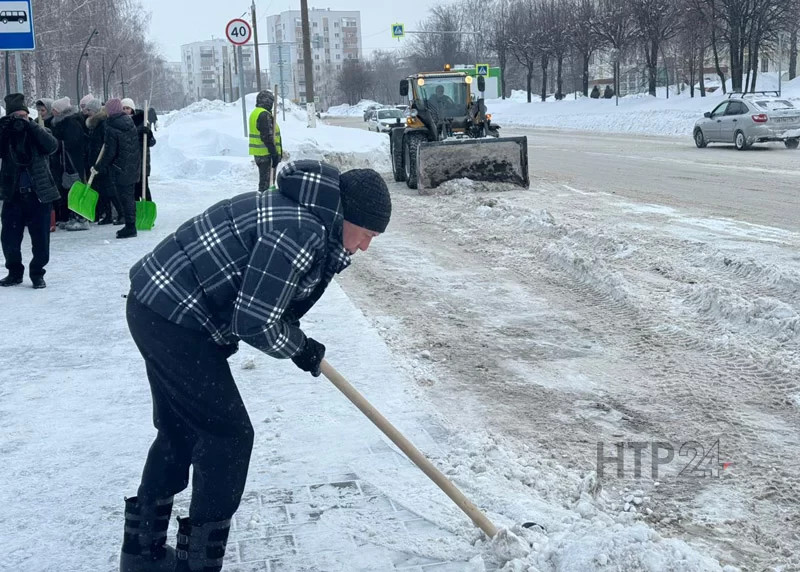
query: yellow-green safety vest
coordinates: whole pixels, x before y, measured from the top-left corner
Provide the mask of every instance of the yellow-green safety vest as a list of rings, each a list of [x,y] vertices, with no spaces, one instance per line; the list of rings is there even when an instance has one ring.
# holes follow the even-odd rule
[[[249,122],[249,155],[254,156],[269,156],[270,152],[264,144],[257,126],[258,120],[262,113],[267,113],[271,115],[269,111],[263,108],[256,107],[250,115]],[[274,125],[275,129],[275,146],[278,154],[282,155],[282,148],[280,130],[279,126],[276,121]]]

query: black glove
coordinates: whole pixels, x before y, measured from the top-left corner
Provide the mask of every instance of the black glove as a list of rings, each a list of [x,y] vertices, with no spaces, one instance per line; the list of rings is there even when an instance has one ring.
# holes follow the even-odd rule
[[[311,338],[307,338],[305,344],[300,352],[291,358],[295,365],[302,370],[311,373],[312,376],[317,377],[320,375],[320,366],[325,354],[325,346]]]
[[[280,158],[281,157],[276,154],[272,154],[274,155],[271,155],[272,162],[272,166],[273,168],[277,168],[280,162]]]

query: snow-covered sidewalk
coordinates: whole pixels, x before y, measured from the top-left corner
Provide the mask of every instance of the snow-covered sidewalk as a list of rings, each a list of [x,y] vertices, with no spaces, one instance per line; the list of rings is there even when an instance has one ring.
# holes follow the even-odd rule
[[[487,434],[481,427],[459,428],[442,418],[417,391],[407,363],[395,361],[377,331],[335,282],[302,324],[309,334],[327,345],[329,361],[464,490],[499,527],[533,520],[543,526],[517,531],[533,544],[528,558],[501,563],[468,519],[324,378],[312,378],[287,361],[276,361],[245,346],[229,360],[257,433],[244,500],[232,527],[226,572],[340,571],[345,572],[443,572],[497,570],[535,572],[613,570],[720,571],[720,565],[679,541],[664,539],[632,515],[605,513],[602,492],[591,473],[579,475],[533,453],[512,457],[501,438]],[[135,494],[144,457],[154,433],[143,363],[126,329],[124,310],[129,267],[181,223],[217,200],[255,188],[257,175],[234,133],[241,130],[240,109],[222,104],[176,116],[157,133],[152,184],[160,215],[155,229],[127,242],[113,239],[115,227],[93,227],[89,232],[53,234],[47,290],[35,291],[26,286],[4,289],[0,362],[0,447],[5,465],[0,494],[0,535],[7,570],[31,572],[114,572],[123,528],[123,497]],[[294,158],[340,147],[352,158],[384,157],[385,136],[327,127],[309,135],[300,119],[283,127],[286,144]],[[176,513],[187,515],[188,493],[177,499]],[[377,239],[371,248],[386,248]]]

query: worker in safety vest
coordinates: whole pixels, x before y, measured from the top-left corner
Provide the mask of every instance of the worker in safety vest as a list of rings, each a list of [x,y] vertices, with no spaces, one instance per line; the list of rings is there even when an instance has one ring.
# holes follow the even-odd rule
[[[256,106],[249,118],[249,154],[253,156],[259,171],[259,183],[258,190],[262,192],[267,190],[270,184],[270,177],[272,170],[276,169],[281,160],[282,152],[280,129],[273,114],[274,94],[268,90],[263,90],[257,95]]]

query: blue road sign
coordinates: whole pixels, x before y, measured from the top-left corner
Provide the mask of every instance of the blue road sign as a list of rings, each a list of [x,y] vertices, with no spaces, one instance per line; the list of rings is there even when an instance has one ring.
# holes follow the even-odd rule
[[[476,67],[476,71],[477,75],[488,76],[489,74],[489,65],[487,64],[477,64]]]
[[[392,25],[392,38],[400,38],[404,37],[404,24],[398,23]]]
[[[0,0],[0,50],[16,51],[21,50],[35,50],[35,40],[31,0]]]

